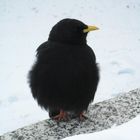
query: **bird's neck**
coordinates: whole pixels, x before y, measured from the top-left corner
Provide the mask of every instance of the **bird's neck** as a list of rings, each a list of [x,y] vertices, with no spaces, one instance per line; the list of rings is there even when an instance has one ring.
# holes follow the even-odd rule
[[[79,42],[78,40],[78,42],[64,41],[59,41],[48,39],[48,42],[55,45],[60,46],[58,45],[63,46],[83,46],[87,45],[87,41],[83,41]]]

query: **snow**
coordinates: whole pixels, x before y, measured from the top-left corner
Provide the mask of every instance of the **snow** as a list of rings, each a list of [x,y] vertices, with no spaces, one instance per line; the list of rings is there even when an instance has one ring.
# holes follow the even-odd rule
[[[49,0],[45,1],[41,0],[26,0],[22,1],[16,0],[0,0],[0,66],[0,92],[1,90],[0,99],[0,135],[16,129],[39,121],[48,118],[47,112],[41,109],[34,100],[31,95],[27,80],[27,75],[35,59],[35,50],[41,43],[47,40],[49,32],[55,23],[64,18],[76,18],[90,25],[94,24],[101,29],[98,31],[89,33],[88,40],[88,44],[92,47],[95,52],[98,62],[100,66],[101,78],[94,102],[102,101],[111,98],[124,91],[128,91],[135,88],[139,87],[140,83],[140,60],[139,62],[140,56],[139,54],[140,50],[139,43],[140,45],[140,0],[115,0],[108,0],[106,3],[106,0],[76,0],[67,1]]]
[[[89,134],[83,134],[75,136],[69,137],[62,140],[84,140],[86,139],[91,140],[95,139],[93,140],[130,140],[134,139],[135,140],[139,140],[140,136],[139,129],[140,131],[140,116],[137,116],[137,117],[130,121],[122,125],[115,127],[113,127],[113,128],[102,131]]]

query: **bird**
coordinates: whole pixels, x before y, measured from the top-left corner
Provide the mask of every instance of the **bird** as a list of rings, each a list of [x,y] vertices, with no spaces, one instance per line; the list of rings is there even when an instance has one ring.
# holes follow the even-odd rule
[[[87,34],[91,31],[98,30],[99,28],[95,26],[89,26],[81,21],[76,19],[66,18],[56,23],[52,28],[48,36],[48,40],[43,43],[37,48],[36,53],[36,59],[31,68],[28,75],[28,80],[31,91],[33,97],[37,102],[39,106],[49,112],[49,117],[59,121],[67,119],[68,113],[72,113],[77,115],[81,120],[85,117],[83,112],[86,111],[89,105],[93,101],[96,92],[100,77],[99,74],[99,69],[95,54],[93,50],[87,43]]]

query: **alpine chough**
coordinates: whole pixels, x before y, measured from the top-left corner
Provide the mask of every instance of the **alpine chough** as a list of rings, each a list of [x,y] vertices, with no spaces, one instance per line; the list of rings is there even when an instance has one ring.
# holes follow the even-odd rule
[[[33,96],[41,107],[49,111],[49,116],[57,120],[62,120],[66,118],[69,112],[76,114],[82,119],[83,115],[83,112],[87,110],[89,104],[93,101],[99,80],[99,70],[96,61],[95,55],[93,51],[87,44],[86,38],[89,31],[95,30],[99,29],[95,26],[88,26],[82,22],[78,20],[74,19],[63,19],[56,24],[51,30],[47,41],[42,44],[38,47],[36,56],[36,60],[34,64],[29,73],[29,84]]]

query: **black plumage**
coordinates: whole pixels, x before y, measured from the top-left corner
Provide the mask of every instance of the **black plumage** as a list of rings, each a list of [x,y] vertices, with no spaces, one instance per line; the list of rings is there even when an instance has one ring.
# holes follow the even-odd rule
[[[38,47],[37,52],[37,56],[36,54],[37,59],[30,72],[29,73],[29,83],[33,97],[37,100],[38,104],[50,112],[50,117],[58,114],[64,112],[71,112],[79,114],[86,110],[87,110],[89,103],[93,101],[94,97],[97,87],[99,79],[99,70],[97,66],[96,59],[95,55],[93,51],[87,44],[86,38],[87,34],[91,29],[86,31],[89,27],[80,21],[73,19],[63,19],[54,26],[51,31],[49,35],[48,41],[45,42]]]

